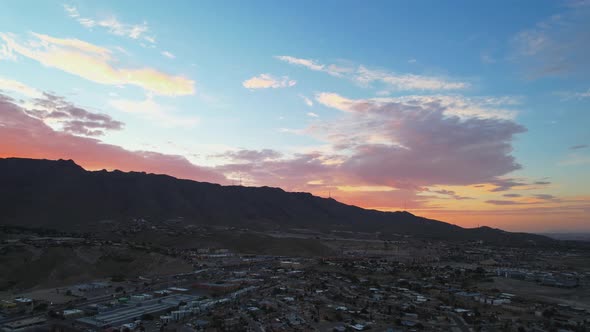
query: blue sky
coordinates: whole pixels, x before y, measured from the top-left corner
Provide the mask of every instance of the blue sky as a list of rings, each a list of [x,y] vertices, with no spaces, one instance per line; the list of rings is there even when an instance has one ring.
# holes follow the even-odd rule
[[[0,151],[1,155],[75,159],[85,167],[149,171],[230,184],[240,175],[248,185],[271,185],[323,195],[329,191],[342,201],[371,208],[394,210],[407,206],[412,212],[469,226],[482,223],[514,230],[588,230],[590,143],[590,81],[590,4],[586,1],[451,1],[376,1],[372,2],[342,1],[253,2],[185,1],[164,2],[116,1],[86,2],[19,1],[4,5],[0,17],[0,89],[10,107],[40,123],[25,133],[15,120],[0,122],[10,148]],[[9,141],[44,130],[72,139],[49,147],[47,141]],[[102,150],[106,145],[127,156],[125,161]],[[55,110],[65,111],[70,118],[56,115]]]

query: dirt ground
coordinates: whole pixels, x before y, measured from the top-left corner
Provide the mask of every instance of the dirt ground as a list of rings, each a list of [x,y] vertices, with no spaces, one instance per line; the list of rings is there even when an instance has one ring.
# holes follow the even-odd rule
[[[511,293],[522,297],[535,299],[542,301],[567,304],[573,307],[581,307],[586,309],[590,309],[590,289],[583,287],[579,287],[570,289],[564,288],[550,287],[538,285],[537,283],[507,278],[498,278],[494,278],[494,283],[482,283],[477,286],[482,289],[498,289],[503,292]]]

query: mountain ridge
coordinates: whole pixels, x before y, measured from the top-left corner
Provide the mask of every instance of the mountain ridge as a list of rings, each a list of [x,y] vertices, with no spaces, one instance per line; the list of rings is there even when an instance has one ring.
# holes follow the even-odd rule
[[[463,228],[456,225],[417,216],[405,211],[389,212],[366,209],[342,203],[330,198],[321,198],[305,192],[287,192],[280,188],[266,187],[223,186],[218,184],[176,178],[168,175],[139,172],[105,171],[88,171],[71,160],[59,160],[12,158],[0,158],[0,201],[5,203],[0,218],[0,224],[65,229],[75,226],[81,227],[104,220],[125,220],[138,217],[160,220],[182,217],[187,223],[248,227],[266,229],[307,228],[324,232],[339,230],[363,232],[379,232],[384,235],[395,234],[443,240],[478,240],[501,243],[552,243],[548,237],[524,233],[513,233],[487,227],[473,228]]]

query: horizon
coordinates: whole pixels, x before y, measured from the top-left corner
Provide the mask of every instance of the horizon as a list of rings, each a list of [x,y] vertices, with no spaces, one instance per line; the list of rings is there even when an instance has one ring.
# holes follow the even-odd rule
[[[454,1],[462,10],[440,3],[374,2],[366,5],[350,1],[279,3],[260,1],[248,3],[185,2],[157,2],[141,7],[135,2],[21,1],[3,5],[0,23],[0,158],[69,159],[87,170],[114,170],[144,172],[224,185],[269,186],[292,192],[303,192],[368,209],[406,212],[468,228],[484,226],[517,232],[544,233],[590,233],[590,88],[589,1],[565,1],[482,2]]]

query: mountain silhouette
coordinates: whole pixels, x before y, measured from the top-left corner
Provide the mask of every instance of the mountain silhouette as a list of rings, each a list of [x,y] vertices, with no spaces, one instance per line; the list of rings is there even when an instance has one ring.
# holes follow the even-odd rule
[[[472,241],[482,240],[490,243],[507,244],[546,244],[554,242],[547,237],[524,233],[513,233],[487,227],[469,229],[443,222],[416,216],[407,212],[385,212],[365,209],[341,203],[333,199],[314,196],[308,193],[288,192],[278,188],[230,186],[179,179],[167,175],[147,174],[142,172],[100,171],[87,171],[71,160],[49,160],[14,158],[0,158],[0,224],[64,230],[80,229],[103,220],[123,221],[133,218],[142,218],[155,222],[181,217],[185,223],[215,226],[230,226],[262,230],[301,228],[320,231],[380,232],[383,237],[406,235],[428,239]]]

